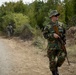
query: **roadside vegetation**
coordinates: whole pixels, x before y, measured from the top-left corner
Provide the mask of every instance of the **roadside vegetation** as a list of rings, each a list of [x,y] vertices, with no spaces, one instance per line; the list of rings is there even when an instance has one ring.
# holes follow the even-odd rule
[[[33,2],[29,4],[24,4],[22,0],[20,0],[16,2],[6,2],[0,6],[0,30],[1,34],[7,35],[6,34],[6,28],[9,23],[11,23],[14,27],[14,36],[16,36],[24,40],[24,41],[28,40],[32,40],[35,42],[33,43],[35,46],[39,46],[39,48],[41,48],[43,44],[46,40],[44,38],[42,33],[43,31],[44,26],[48,24],[49,20],[49,15],[51,10],[57,9],[58,11],[59,13],[60,11],[60,17],[59,19],[61,23],[64,23],[64,25],[67,31],[71,28],[69,27],[73,27],[73,30],[76,25],[76,1],[74,0],[62,0],[64,1],[58,0],[47,0],[47,2],[44,2],[44,0],[40,1],[41,0],[36,0]],[[75,35],[76,34],[72,35],[75,36]]]

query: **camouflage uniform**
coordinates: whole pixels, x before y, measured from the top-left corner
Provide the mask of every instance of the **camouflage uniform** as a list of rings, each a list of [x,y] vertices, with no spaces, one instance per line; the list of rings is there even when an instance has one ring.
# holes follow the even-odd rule
[[[53,25],[57,25],[59,30],[59,31],[63,37],[63,40],[65,40],[65,32],[62,26],[58,24],[60,23],[57,22],[55,23],[51,21],[44,29],[44,36],[48,41],[48,45],[47,49],[48,47],[47,53],[49,60],[49,66],[51,71],[55,70],[56,67],[60,67],[63,63],[65,60],[66,53],[65,55],[65,53],[61,48],[59,41],[55,38],[54,37],[53,35],[55,32],[53,28]]]
[[[14,31],[13,27],[11,23],[9,23],[9,24],[6,28],[8,37],[12,36],[14,32]]]

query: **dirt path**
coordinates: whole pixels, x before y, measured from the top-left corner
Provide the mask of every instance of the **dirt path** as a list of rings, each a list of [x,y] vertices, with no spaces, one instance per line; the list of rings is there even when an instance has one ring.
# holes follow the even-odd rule
[[[48,59],[45,55],[46,53],[43,51],[39,49],[38,49],[31,45],[31,41],[27,42],[28,41],[24,42],[21,40],[20,41],[17,39],[10,39],[12,40],[0,38],[0,75],[51,75],[51,73],[48,66],[49,66]],[[76,66],[75,68],[76,64],[74,63],[71,64],[71,66],[68,66],[66,60],[64,64],[60,69],[59,67],[60,71],[60,75],[76,75],[76,71],[75,73],[76,68]]]
[[[10,59],[12,57],[8,57],[10,56],[8,52],[7,52],[9,48],[7,48],[5,42],[4,44],[2,40],[0,40],[0,73],[1,75],[5,75],[5,74],[9,73],[9,72],[11,68]]]

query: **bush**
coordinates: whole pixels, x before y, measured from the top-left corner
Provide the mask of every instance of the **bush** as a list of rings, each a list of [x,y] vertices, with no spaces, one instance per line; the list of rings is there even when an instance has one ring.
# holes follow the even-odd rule
[[[34,36],[34,32],[33,34],[34,30],[29,24],[27,24],[22,27],[22,31],[20,35],[20,38],[26,40],[32,40]]]
[[[4,16],[2,17],[3,21],[2,26],[4,31],[5,29],[6,31],[6,27],[11,21],[15,23],[15,28],[16,26],[15,31],[15,35],[20,35],[22,31],[22,27],[26,24],[29,24],[29,18],[25,15],[24,15],[21,13],[12,13],[10,12],[8,13]]]

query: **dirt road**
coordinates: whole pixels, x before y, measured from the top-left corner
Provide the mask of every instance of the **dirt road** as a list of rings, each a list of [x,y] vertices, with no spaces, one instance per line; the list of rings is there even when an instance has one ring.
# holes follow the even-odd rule
[[[39,55],[44,55],[41,53],[40,52],[38,56],[38,50],[37,52],[38,48],[37,50],[33,47],[31,48],[32,47],[28,47],[30,46],[29,42],[26,42],[25,45],[21,44],[21,42],[17,42],[17,40],[15,43],[15,40],[4,39],[0,38],[0,75],[45,75],[45,73],[47,73],[47,75],[51,74],[49,72],[48,65],[45,65],[49,63],[46,61],[45,62],[46,58],[42,58],[44,57]],[[46,68],[46,72],[45,71]]]
[[[48,66],[49,66],[48,58],[45,56],[46,54],[47,53],[31,45],[31,41],[25,42],[21,41],[23,40],[18,41],[18,39],[6,39],[0,38],[0,75],[51,75],[51,73]],[[71,66],[68,66],[66,60],[64,64],[61,68],[59,68],[60,75],[76,75],[76,71],[75,73],[76,68],[76,66],[75,68],[76,64],[74,63],[71,64]]]

